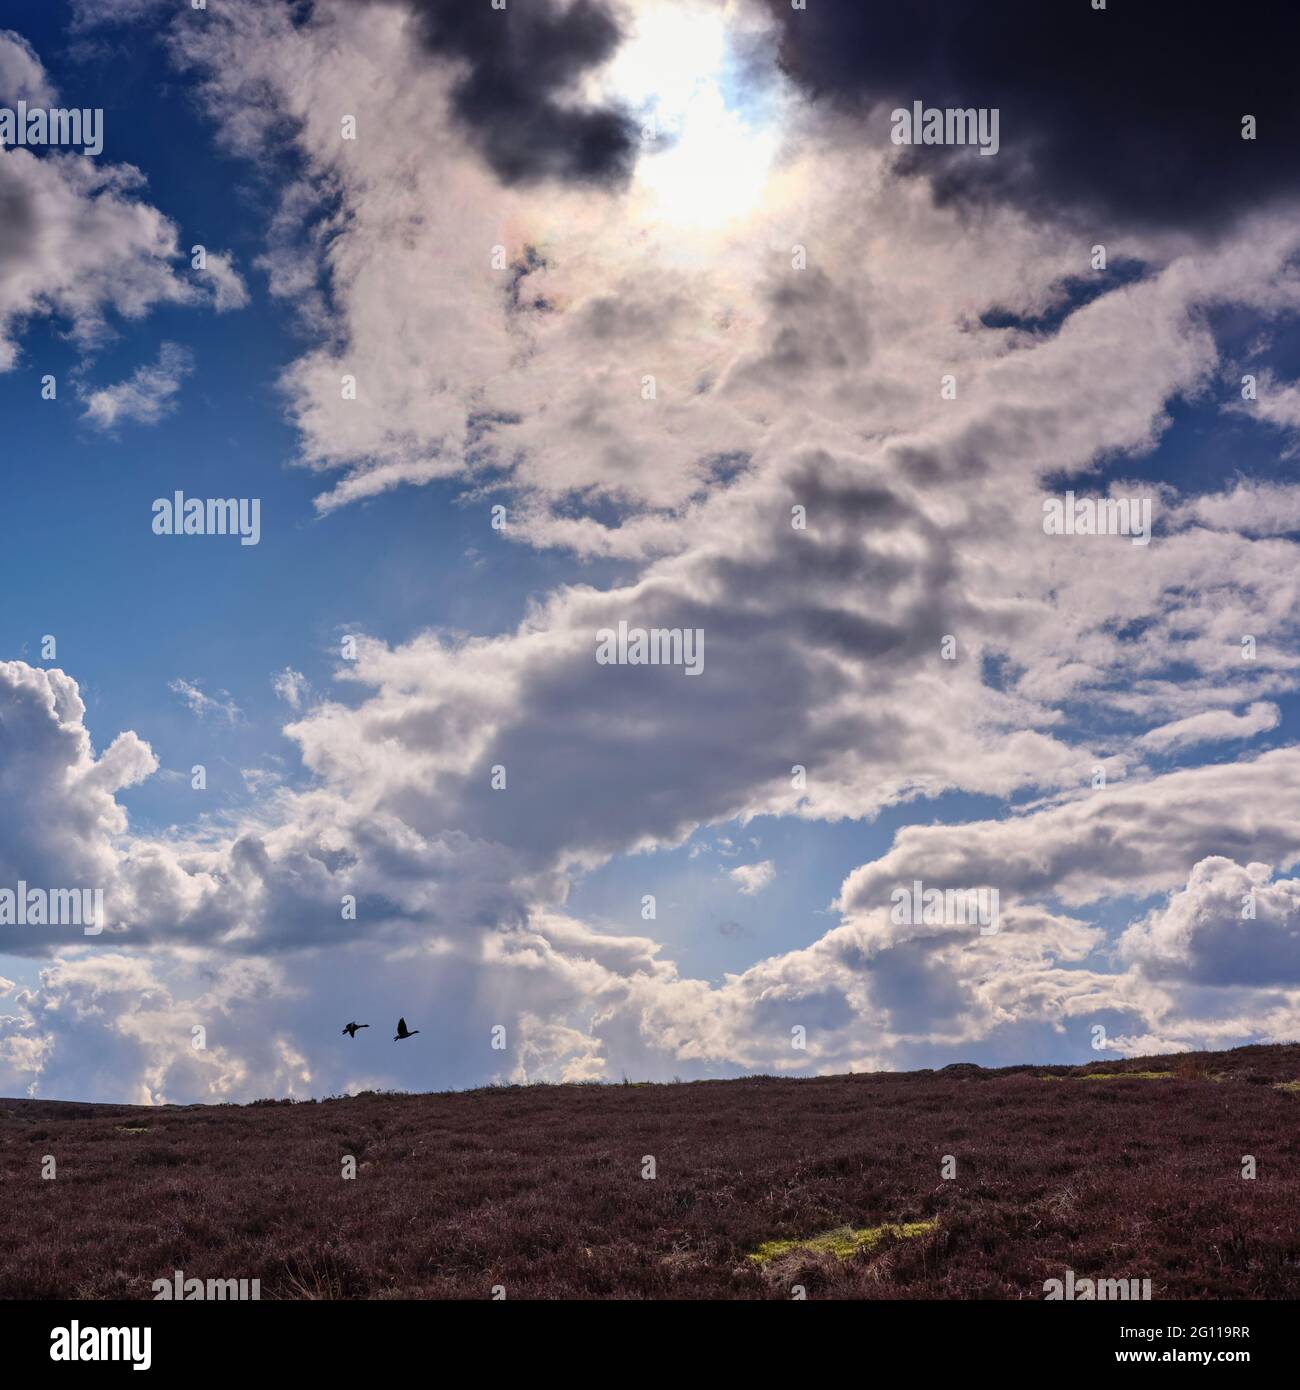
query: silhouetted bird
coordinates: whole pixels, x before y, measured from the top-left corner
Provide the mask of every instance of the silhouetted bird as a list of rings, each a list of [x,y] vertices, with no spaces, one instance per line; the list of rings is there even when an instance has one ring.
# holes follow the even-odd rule
[[[359,1024],[355,1022],[351,1022],[343,1028],[342,1032],[354,1039],[356,1033],[359,1029],[371,1026],[367,1024]]]
[[[408,1030],[405,1019],[399,1018],[397,1033],[394,1038],[394,1041],[404,1040],[416,1034],[421,1030]]]

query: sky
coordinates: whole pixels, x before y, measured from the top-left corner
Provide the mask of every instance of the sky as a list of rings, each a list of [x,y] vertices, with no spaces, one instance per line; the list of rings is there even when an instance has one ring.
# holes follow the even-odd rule
[[[0,1095],[180,1104],[535,1081],[658,1080],[1097,1059],[1300,1037],[1300,659],[1295,620],[1300,551],[1300,114],[1291,69],[1300,18],[1279,0],[1235,17],[1217,5],[948,0],[888,6],[749,0],[506,0],[8,0],[0,20],[0,107],[102,111],[102,143],[0,147],[0,438],[5,532],[0,581]],[[158,534],[156,505],[178,494],[258,503],[255,545],[228,534]],[[998,145],[900,143],[899,111],[996,111]],[[21,888],[102,891],[103,930],[6,918]],[[698,635],[699,667],[601,660],[602,635],[620,628]],[[1104,501],[1149,508],[1150,534],[1057,534],[1044,507]],[[953,909],[981,891],[997,910],[987,923]],[[949,899],[911,921],[912,885]]]

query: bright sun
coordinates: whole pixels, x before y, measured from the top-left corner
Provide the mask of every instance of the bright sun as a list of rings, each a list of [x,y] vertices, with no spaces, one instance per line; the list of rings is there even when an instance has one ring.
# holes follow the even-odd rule
[[[778,142],[756,99],[744,100],[735,76],[723,7],[657,0],[636,13],[632,31],[602,75],[608,92],[634,110],[643,123],[643,151],[637,163],[633,193],[649,218],[681,228],[715,229],[747,213],[759,202],[767,183]]]

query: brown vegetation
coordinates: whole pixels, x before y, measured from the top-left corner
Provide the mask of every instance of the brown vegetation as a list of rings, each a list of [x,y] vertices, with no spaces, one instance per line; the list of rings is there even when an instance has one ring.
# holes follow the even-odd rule
[[[1088,1068],[1034,1067],[653,1085],[501,1087],[463,1093],[362,1096],[299,1104],[141,1108],[0,1100],[0,1297],[151,1297],[155,1278],[258,1278],[265,1298],[488,1298],[497,1284],[512,1298],[789,1298],[796,1283],[811,1297],[1040,1299],[1049,1277],[1151,1278],[1155,1298],[1294,1298],[1300,1295],[1300,1096],[1278,1085],[1300,1077],[1300,1046],[1091,1064]],[[1258,1178],[1242,1179],[1242,1156],[1255,1156]],[[55,1156],[57,1178],[41,1179],[43,1155]],[[356,1179],[342,1179],[344,1156],[356,1158]],[[956,1158],[956,1177],[941,1176],[945,1155]],[[644,1156],[654,1156],[656,1177],[642,1178]]]

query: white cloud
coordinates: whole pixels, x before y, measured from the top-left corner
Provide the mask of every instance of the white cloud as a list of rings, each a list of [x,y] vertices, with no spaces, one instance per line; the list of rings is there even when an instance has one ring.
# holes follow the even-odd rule
[[[1161,752],[1202,742],[1246,738],[1276,728],[1280,720],[1280,711],[1274,703],[1262,701],[1253,704],[1239,716],[1230,710],[1211,710],[1166,724],[1145,733],[1139,741],[1144,745]]]
[[[305,676],[289,667],[286,668],[272,677],[272,686],[277,696],[285,701],[295,711],[300,709],[310,690],[310,685]]]
[[[77,852],[98,856],[113,905],[127,905],[131,933],[58,955],[38,990],[0,1028],[0,1058],[12,1067],[13,1090],[37,1080],[41,1094],[85,1093],[84,1056],[101,1057],[97,1094],[149,1099],[202,1096],[244,1099],[273,1090],[339,1089],[353,1078],[347,1053],[328,1053],[311,1036],[326,997],[350,1014],[353,998],[389,1000],[391,1012],[434,1014],[447,1038],[474,1038],[504,1020],[518,1041],[503,1078],[716,1074],[716,1067],[787,1070],[906,1064],[919,1046],[966,1046],[1008,1027],[1049,1038],[1101,1016],[1131,1020],[1121,1036],[1159,1035],[1184,1047],[1209,1039],[1245,1040],[1300,1015],[1286,990],[1290,882],[1264,889],[1255,931],[1263,949],[1253,953],[1234,940],[1185,949],[1183,896],[1200,894],[1207,844],[1248,845],[1281,861],[1297,852],[1292,832],[1299,779],[1296,750],[1279,750],[1248,763],[1186,770],[1000,822],[906,828],[886,857],[852,875],[844,889],[845,921],[810,946],[762,961],[716,986],[682,977],[652,939],[600,934],[579,921],[533,906],[561,885],[515,876],[505,846],[477,846],[463,835],[433,835],[368,799],[354,805],[317,792],[280,801],[285,824],[269,831],[250,827],[207,846],[138,841],[115,850],[126,822],[100,809],[74,840]],[[997,935],[922,926],[901,931],[889,921],[887,886],[915,874],[934,884],[992,882],[1005,890]],[[1126,972],[1088,964],[1105,939],[1100,930],[1033,901],[1048,895],[1078,901],[1165,889],[1175,896],[1125,939]],[[92,762],[84,737],[73,737],[80,779],[28,762],[27,803],[45,786],[112,787],[147,774],[154,762],[122,753]],[[5,706],[8,727],[35,695],[62,702],[59,728],[76,730],[81,714],[74,687],[59,674],[6,669],[18,702]],[[1216,979],[1213,962],[1237,962],[1229,976],[1259,992],[1226,1012],[1180,990],[1178,973]],[[36,842],[48,866],[58,829],[93,791],[43,809]],[[364,947],[331,925],[344,886],[361,901]],[[293,984],[272,962],[239,955],[297,942]],[[213,1056],[189,1056],[189,1027],[221,1028]],[[241,980],[237,1018],[207,983],[215,973]],[[23,747],[42,747],[36,704]],[[794,1025],[808,1030],[808,1052],[789,1048]],[[1230,905],[1240,885],[1230,877],[1214,889]],[[36,858],[24,852],[10,864],[10,879]],[[1269,873],[1252,864],[1257,893]],[[514,924],[502,915],[513,897]]]
[[[156,307],[169,304],[195,306],[209,301],[219,310],[241,306],[247,294],[229,256],[221,252],[208,257],[213,283],[204,291],[177,272],[182,259],[175,224],[140,197],[146,180],[136,167],[51,149],[38,155],[25,148],[0,149],[0,371],[12,370],[18,360],[18,336],[26,322],[41,315],[64,320],[73,340],[84,350],[94,349],[111,335],[111,316],[138,321]],[[34,50],[20,35],[0,31],[0,101],[52,102],[57,96]],[[122,383],[104,398],[103,410],[112,413],[112,392],[125,392],[126,401],[134,399],[130,383]]]
[[[108,430],[122,422],[154,424],[175,408],[182,380],[193,371],[193,357],[189,350],[174,343],[162,343],[156,365],[139,367],[128,380],[85,393],[84,417],[98,428]]]
[[[201,720],[212,717],[230,724],[235,724],[242,718],[242,712],[225,691],[220,691],[217,696],[210,696],[201,690],[198,684],[182,678],[177,678],[169,682],[169,689],[180,696],[195,716]]]
[[[109,165],[81,155],[51,153],[38,157],[25,149],[0,150],[0,326],[0,370],[11,370],[17,359],[16,333],[23,322],[36,315],[55,315],[68,321],[73,338],[85,348],[101,342],[108,333],[107,316],[111,311],[127,319],[139,319],[159,304],[197,304],[197,292],[177,276],[172,263],[177,254],[175,226],[159,212],[137,199],[144,178],[129,165]]]
[[[284,380],[305,463],[323,474],[320,511],[442,476],[510,496],[511,540],[627,561],[618,584],[560,586],[493,638],[425,631],[394,647],[372,639],[336,674],[354,698],[314,701],[291,667],[271,679],[297,717],[287,728],[311,779],[302,792],[253,776],[258,802],[246,819],[161,838],[133,836],[112,791],[157,766],[133,733],[94,759],[76,684],[61,673],[4,666],[0,708],[17,729],[9,804],[35,808],[7,863],[98,876],[141,961],[59,955],[10,1042],[56,1088],[95,1032],[65,1041],[50,1025],[52,1009],[127,1042],[105,1065],[140,1095],[225,1094],[354,1082],[356,1053],[328,1053],[293,988],[367,990],[462,1037],[503,1020],[521,1042],[506,1066],[512,1077],[899,1064],[930,1048],[1015,1037],[1022,1053],[1101,1013],[1128,1039],[1248,1038],[1297,1018],[1278,887],[1262,920],[1265,968],[1230,1005],[1197,1000],[1188,980],[1215,975],[1230,871],[1195,878],[1207,861],[1283,867],[1296,855],[1297,750],[1150,776],[1147,755],[1269,731],[1296,679],[1297,554],[1282,520],[1293,499],[1243,483],[1210,498],[1163,489],[1152,546],[1043,535],[1040,502],[1050,480],[1127,454],[1137,478],[1176,398],[1209,390],[1221,366],[1206,309],[1296,307],[1294,218],[1264,218],[1209,248],[1133,242],[1149,273],[1074,310],[1054,334],[980,328],[989,308],[1041,314],[1081,266],[1079,229],[1033,224],[1002,208],[971,218],[890,175],[890,154],[800,121],[768,203],[742,228],[687,237],[635,218],[634,192],[499,187],[445,116],[451,73],[414,50],[398,9],[322,3],[298,21],[280,6],[227,5],[176,33],[231,148],[260,159],[288,126],[306,171],[283,195],[260,266],[314,338]],[[816,941],[710,983],[684,977],[654,939],[604,933],[562,912],[574,873],[624,853],[681,843],[699,827],[764,814],[853,819],[951,790],[1022,801],[1002,819],[910,826],[844,882],[841,921]],[[917,877],[934,886],[999,886],[1004,906],[995,936],[889,922],[889,889]],[[622,620],[705,629],[705,673],[596,666],[594,632]],[[211,970],[265,957],[218,1063],[185,1057],[175,1036]],[[64,296],[36,289],[16,305],[69,303],[90,340],[120,296],[121,260],[77,265]],[[1074,910],[1150,894],[1172,895],[1109,961],[1106,933]],[[175,254],[171,226],[121,195],[111,224],[150,268]],[[92,200],[81,163],[42,161],[63,194],[74,226]],[[200,291],[139,271],[135,308]],[[149,997],[149,1036],[122,1032],[131,992]],[[230,719],[233,705],[176,682],[193,711]],[[740,891],[758,893],[774,872],[769,860],[731,871]],[[356,144],[338,139],[339,92],[359,117]],[[277,960],[291,950],[302,963],[291,988]],[[957,400],[940,399],[940,372],[958,377]],[[342,894],[357,896],[357,924],[340,917]],[[1243,633],[1258,637],[1259,659],[1242,661]],[[358,400],[341,398],[342,374],[358,376]],[[1084,792],[1098,763],[1110,785]],[[497,244],[514,269],[491,270]]]
[[[741,893],[748,896],[756,895],[769,885],[775,877],[775,869],[772,860],[765,860],[753,864],[737,866],[730,870],[729,876],[736,882]]]
[[[1266,752],[1249,761],[1185,768],[1145,780],[1118,783],[1022,814],[952,825],[910,825],[899,831],[888,854],[854,871],[845,881],[838,899],[846,911],[868,911],[886,904],[892,887],[919,877],[929,885],[960,887],[986,884],[999,887],[1004,897],[1027,899],[1050,894],[1072,907],[1119,895],[1146,896],[1181,884],[1199,860],[1220,853],[1259,858],[1283,865],[1300,856],[1294,832],[1295,807],[1300,806],[1300,747]]]
[[[209,251],[206,255],[206,274],[212,282],[213,304],[218,313],[245,307],[250,300],[246,284],[235,267],[233,258],[227,253]]]
[[[1220,531],[1234,531],[1251,536],[1277,535],[1300,532],[1300,485],[1271,483],[1239,479],[1229,491],[1189,497],[1176,505],[1168,520],[1175,525],[1195,524]]]
[[[23,36],[11,30],[0,30],[0,103],[11,107],[23,100],[31,107],[47,107],[57,102],[57,94],[32,46]]]
[[[1242,865],[1221,855],[1203,859],[1194,866],[1184,888],[1172,894],[1167,903],[1127,929],[1120,941],[1120,956],[1156,979],[1175,978],[1202,985],[1292,986],[1300,988],[1300,879],[1273,879],[1268,863]]]
[[[1266,369],[1258,374],[1256,386],[1257,396],[1255,400],[1232,399],[1227,408],[1235,413],[1260,419],[1282,430],[1293,432],[1300,428],[1300,383],[1286,383],[1279,381],[1274,373]]]

